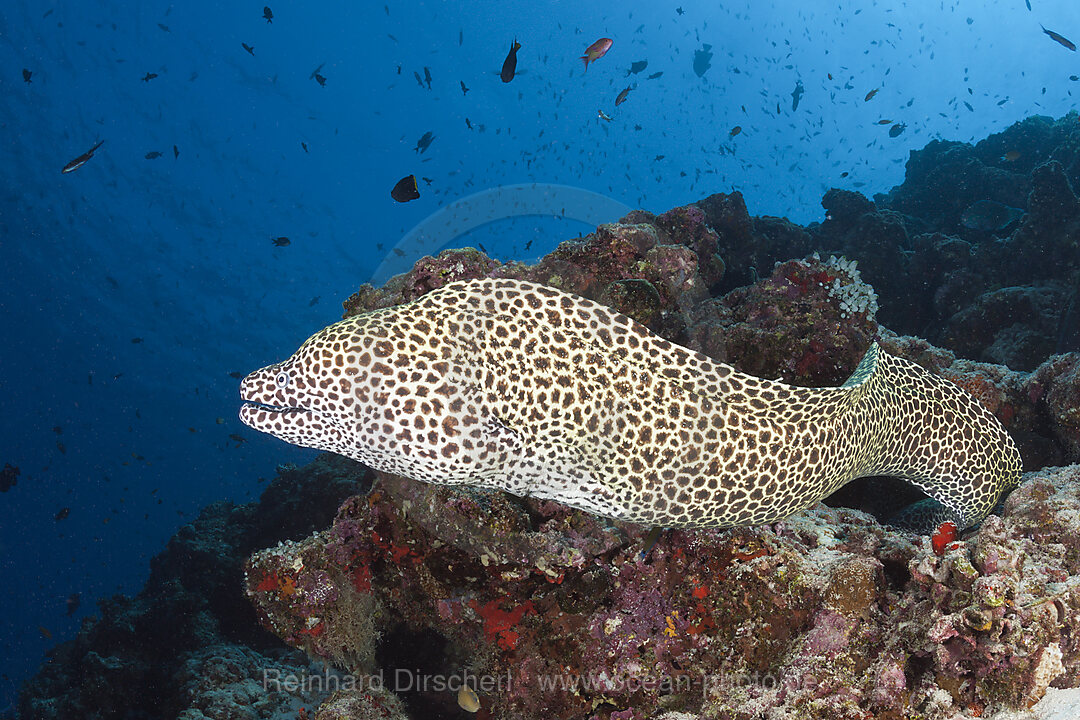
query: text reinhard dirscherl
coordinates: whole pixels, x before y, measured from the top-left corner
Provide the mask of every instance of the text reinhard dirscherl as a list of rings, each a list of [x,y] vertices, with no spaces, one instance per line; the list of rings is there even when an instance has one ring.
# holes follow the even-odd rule
[[[390,674],[381,670],[371,674],[345,674],[324,670],[323,674],[285,673],[278,669],[264,668],[262,685],[265,691],[297,693],[320,693],[341,690],[387,690],[397,693],[420,692],[456,692],[465,686],[482,696],[510,691],[512,682],[510,669],[503,675],[477,674],[467,670],[450,674],[429,674],[399,667]],[[612,678],[607,673],[589,674],[540,674],[532,677],[542,691],[556,692],[632,694],[641,691],[663,694],[683,693],[699,690],[704,694],[751,686],[767,692],[789,684],[768,673],[724,673],[703,676],[630,675]]]

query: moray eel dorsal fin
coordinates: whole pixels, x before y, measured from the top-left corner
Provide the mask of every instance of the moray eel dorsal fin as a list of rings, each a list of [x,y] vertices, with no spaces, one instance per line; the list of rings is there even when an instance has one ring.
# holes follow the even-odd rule
[[[406,304],[343,320],[315,334],[288,359],[249,374],[241,383],[243,423],[292,443],[343,454],[379,470],[427,482],[484,486],[553,500],[616,519],[668,527],[726,527],[774,522],[810,506],[856,477],[891,474],[911,481],[940,503],[961,529],[978,521],[1020,477],[1020,454],[997,419],[961,388],[873,345],[851,376],[841,387],[805,388],[750,376],[657,336],[625,316],[592,301],[545,286],[517,280],[487,279],[452,283]]]

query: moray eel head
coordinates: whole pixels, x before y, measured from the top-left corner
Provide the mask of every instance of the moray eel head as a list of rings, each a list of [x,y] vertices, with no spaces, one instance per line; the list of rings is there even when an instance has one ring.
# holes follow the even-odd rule
[[[339,321],[312,336],[287,360],[256,370],[242,380],[239,392],[245,402],[238,416],[246,425],[296,445],[332,452],[357,460],[377,470],[439,484],[482,484],[503,472],[520,452],[520,438],[494,418],[477,393],[476,382],[458,357],[448,357],[448,345],[440,341],[441,333],[423,319],[393,308]]]
[[[344,439],[349,431],[334,412],[333,403],[341,396],[334,388],[318,381],[319,372],[312,372],[319,367],[317,346],[310,341],[289,359],[252,372],[243,379],[240,386],[241,397],[244,401],[239,414],[241,421],[252,428],[275,436],[295,445],[342,453],[345,445]]]

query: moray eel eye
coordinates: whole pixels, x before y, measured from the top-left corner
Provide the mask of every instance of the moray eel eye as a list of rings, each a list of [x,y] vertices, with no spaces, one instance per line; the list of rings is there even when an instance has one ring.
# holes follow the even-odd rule
[[[282,371],[276,376],[275,381],[279,389],[284,389],[289,385],[290,381],[290,375],[286,372]]]

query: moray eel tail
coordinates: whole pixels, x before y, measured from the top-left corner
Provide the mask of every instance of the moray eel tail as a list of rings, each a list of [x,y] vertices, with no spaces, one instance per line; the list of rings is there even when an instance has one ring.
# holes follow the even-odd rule
[[[934,502],[922,501],[901,511],[890,523],[926,532],[951,519],[961,530],[980,522],[1019,482],[1022,471],[1021,457],[1014,441],[996,417],[971,395],[946,379],[931,374],[914,362],[878,351],[875,345],[867,355],[874,365],[859,403],[861,412],[869,415],[869,425],[878,427],[877,440],[860,475],[888,475],[902,478],[924,491]],[[865,358],[855,375],[867,371]]]

